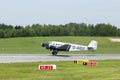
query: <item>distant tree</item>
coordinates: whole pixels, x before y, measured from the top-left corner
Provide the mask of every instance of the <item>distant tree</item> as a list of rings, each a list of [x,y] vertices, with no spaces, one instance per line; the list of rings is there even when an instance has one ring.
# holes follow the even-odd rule
[[[88,26],[89,30],[89,35],[91,36],[95,36],[95,29],[94,25],[89,24]]]
[[[25,37],[32,37],[36,36],[34,29],[33,29],[29,27],[24,27],[26,28],[22,29],[22,36]]]
[[[118,29],[117,32],[117,36],[120,36],[120,29]]]
[[[15,26],[15,29],[22,29],[24,27],[20,26]]]
[[[8,38],[12,37],[13,31],[12,29],[5,29],[4,32],[4,38]]]
[[[42,36],[43,30],[43,26],[38,24],[33,24],[32,27],[32,29],[34,29],[36,36]]]
[[[88,24],[88,25],[84,23],[67,23],[69,24],[61,25],[50,25],[52,24],[47,25],[33,24],[31,27],[30,25],[26,26],[18,26],[18,25],[14,27],[15,26],[3,24],[0,24],[0,38],[4,38],[17,37],[27,37],[42,36],[120,36],[120,29],[115,26],[111,25],[112,24],[107,24],[103,23],[97,24],[96,25]]]
[[[1,28],[0,31],[0,38],[4,38],[4,32]]]
[[[11,25],[0,24],[0,29],[13,29],[13,26]]]
[[[22,30],[22,29],[13,29],[12,37],[22,37],[22,33],[23,35]]]

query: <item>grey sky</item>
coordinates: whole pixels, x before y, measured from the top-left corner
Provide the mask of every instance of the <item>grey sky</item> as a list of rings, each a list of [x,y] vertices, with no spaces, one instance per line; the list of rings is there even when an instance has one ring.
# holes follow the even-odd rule
[[[88,24],[105,23],[109,23],[116,26],[120,27],[120,0],[0,0],[0,23],[2,23],[14,25],[24,25],[22,26],[36,24],[36,23],[43,24],[65,24],[70,22],[83,23],[83,22]]]

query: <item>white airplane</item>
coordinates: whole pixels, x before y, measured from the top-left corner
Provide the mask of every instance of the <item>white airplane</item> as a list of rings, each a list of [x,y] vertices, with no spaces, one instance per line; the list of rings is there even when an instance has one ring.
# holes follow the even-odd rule
[[[65,52],[72,51],[84,51],[88,50],[93,51],[97,49],[97,41],[93,40],[88,44],[90,45],[86,46],[82,45],[67,43],[61,42],[53,41],[46,43],[42,43],[41,45],[42,47],[46,47],[46,49],[52,50],[52,55],[58,55],[56,54],[60,51],[67,51]]]

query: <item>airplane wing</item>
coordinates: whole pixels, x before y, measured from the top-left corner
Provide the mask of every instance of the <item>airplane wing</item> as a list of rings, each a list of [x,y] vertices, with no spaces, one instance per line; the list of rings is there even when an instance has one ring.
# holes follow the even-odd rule
[[[71,46],[72,45],[66,44],[64,45],[63,45],[57,48],[57,50],[64,51],[69,51],[69,50]]]

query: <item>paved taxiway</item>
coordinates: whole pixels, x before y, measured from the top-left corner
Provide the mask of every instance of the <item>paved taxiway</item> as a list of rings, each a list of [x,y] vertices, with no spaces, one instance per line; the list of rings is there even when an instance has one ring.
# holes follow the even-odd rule
[[[53,56],[50,54],[0,54],[0,63],[4,63],[19,62],[32,62],[47,61],[67,61],[78,60],[82,59],[95,60],[110,60],[108,59],[116,60],[120,60],[120,54],[58,54],[57,56]]]

